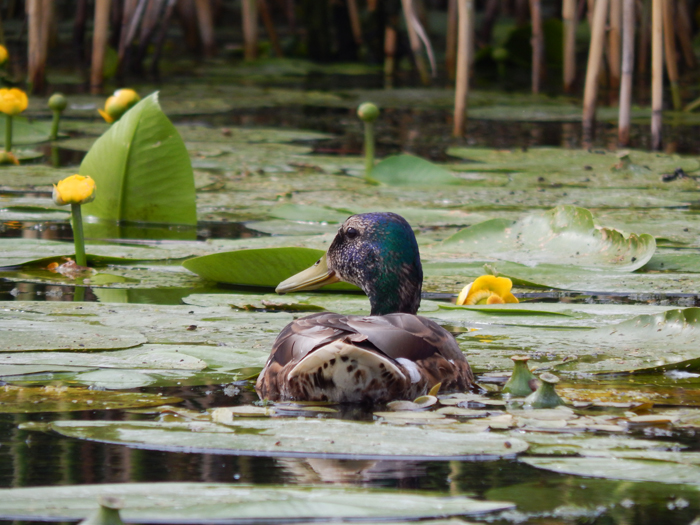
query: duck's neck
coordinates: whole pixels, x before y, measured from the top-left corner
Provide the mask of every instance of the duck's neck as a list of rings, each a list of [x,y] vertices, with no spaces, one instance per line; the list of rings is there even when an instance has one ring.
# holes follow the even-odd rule
[[[420,305],[422,284],[422,270],[420,266],[410,265],[403,265],[401,268],[385,272],[377,279],[362,287],[368,296],[371,306],[371,315],[384,315],[392,313],[406,313],[415,315]]]

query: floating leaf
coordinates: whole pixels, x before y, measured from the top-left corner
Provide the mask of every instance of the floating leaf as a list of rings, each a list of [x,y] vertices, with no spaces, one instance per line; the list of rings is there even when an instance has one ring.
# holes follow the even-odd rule
[[[195,225],[196,217],[194,179],[188,153],[176,129],[161,110],[156,93],[144,99],[131,109],[103,135],[94,144],[81,164],[80,173],[94,178],[97,186],[97,197],[92,203],[83,206],[83,214],[105,220]],[[90,236],[88,222],[86,236]]]
[[[576,266],[598,270],[611,270],[631,272],[645,265],[652,256],[656,247],[654,238],[647,234],[630,234],[626,236],[615,230],[596,227],[591,213],[586,209],[573,206],[559,206],[545,213],[529,215],[517,221],[494,219],[463,230],[445,240],[441,246],[447,250],[460,252],[471,257],[488,257],[530,265],[535,265],[544,263]]]
[[[38,120],[31,121],[24,117],[20,116],[14,116],[12,126],[12,145],[33,144],[43,142],[50,140],[51,128],[51,122]],[[2,118],[0,128],[0,143],[5,143],[5,119]]]
[[[129,483],[0,489],[0,517],[4,519],[67,521],[82,519],[94,510],[98,496],[118,497],[125,502],[121,515],[126,522],[161,522],[195,524],[204,522],[273,521],[291,520],[296,521],[419,519],[438,517],[485,514],[511,508],[512,504],[495,501],[482,501],[460,496],[443,497],[413,492],[405,493],[395,491],[369,490],[344,487],[318,487],[313,490],[282,487],[268,487],[237,484],[167,482],[163,483]]]
[[[146,342],[146,338],[141,334],[132,330],[127,330],[122,327],[116,328],[87,324],[65,320],[59,323],[55,323],[38,320],[17,319],[4,315],[0,320],[0,329],[3,333],[0,343],[0,351],[9,352],[18,352],[36,350],[78,350],[82,351],[127,348],[139,345]]]
[[[110,392],[72,387],[24,387],[8,385],[0,386],[0,413],[26,413],[59,412],[90,410],[107,410],[156,406],[165,404],[180,403],[181,399],[176,397],[142,393]]]
[[[266,249],[253,249],[219,253],[190,259],[184,262],[183,266],[201,277],[215,281],[238,285],[274,288],[281,282],[291,276],[311,266],[323,255],[323,251],[306,248],[270,248]],[[336,283],[323,288],[330,290],[357,290],[356,286],[345,283]]]
[[[462,180],[454,176],[447,170],[424,159],[410,155],[398,155],[386,158],[373,167],[371,174],[371,178],[384,184],[392,186],[416,185],[423,186],[457,185],[462,184]]]
[[[157,450],[200,452],[225,451],[230,454],[276,456],[304,455],[359,459],[385,457],[390,458],[454,459],[475,456],[512,456],[527,449],[525,442],[517,438],[486,433],[454,432],[447,429],[424,429],[411,426],[387,426],[382,424],[311,418],[234,418],[229,427],[205,422],[190,422],[167,423],[151,421],[118,422],[102,421],[55,421],[50,428],[62,435],[94,441],[125,444]]]
[[[681,483],[700,484],[700,466],[690,465],[685,462],[679,463],[639,459],[580,457],[566,457],[564,458],[523,458],[519,460],[534,467],[553,471],[559,473],[598,478],[617,479],[636,481],[651,481],[667,483]]]

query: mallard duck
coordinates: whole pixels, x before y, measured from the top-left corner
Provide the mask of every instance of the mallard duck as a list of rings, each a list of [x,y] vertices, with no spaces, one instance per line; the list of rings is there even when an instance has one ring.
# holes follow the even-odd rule
[[[359,286],[368,296],[372,308],[369,316],[345,315],[327,312],[318,313],[295,320],[284,328],[275,340],[270,356],[256,383],[256,390],[262,399],[324,401],[339,403],[380,403],[398,399],[413,399],[428,392],[440,382],[440,392],[474,389],[474,378],[468,362],[451,334],[432,320],[416,315],[420,303],[423,274],[416,238],[408,222],[398,214],[377,212],[350,216],[340,227],[326,254],[311,267],[280,283],[276,289],[278,293],[315,289],[340,280]]]

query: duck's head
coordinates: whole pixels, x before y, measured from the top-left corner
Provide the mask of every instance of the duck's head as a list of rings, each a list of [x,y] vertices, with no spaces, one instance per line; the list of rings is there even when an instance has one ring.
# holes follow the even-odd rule
[[[343,223],[325,255],[311,267],[280,283],[276,289],[278,293],[314,289],[340,280],[357,285],[367,294],[370,300],[372,316],[398,312],[415,314],[419,307],[423,275],[418,246],[412,229],[404,218],[394,213],[375,212],[351,216]]]

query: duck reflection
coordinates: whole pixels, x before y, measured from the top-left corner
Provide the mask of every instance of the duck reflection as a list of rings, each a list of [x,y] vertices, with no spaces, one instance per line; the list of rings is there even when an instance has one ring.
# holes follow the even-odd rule
[[[317,458],[280,458],[277,465],[297,483],[307,484],[330,483],[344,485],[354,485],[387,481],[405,480],[424,477],[426,473],[425,462],[388,460],[364,460]]]

